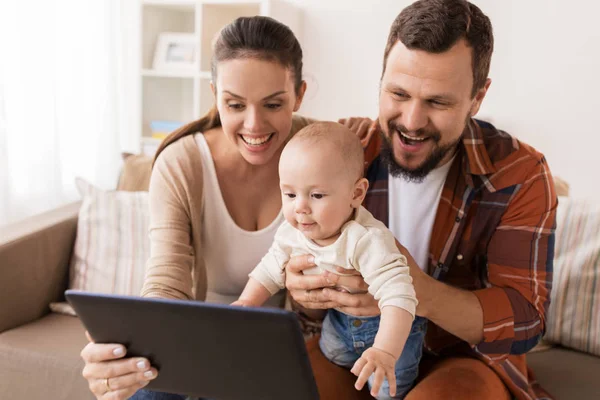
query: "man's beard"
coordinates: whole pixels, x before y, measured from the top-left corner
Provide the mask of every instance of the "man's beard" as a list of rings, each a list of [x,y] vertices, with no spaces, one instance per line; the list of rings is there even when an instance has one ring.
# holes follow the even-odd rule
[[[462,139],[462,135],[454,141],[442,146],[437,145],[441,139],[441,134],[436,131],[417,130],[417,137],[427,136],[436,143],[434,149],[420,165],[412,169],[400,165],[395,159],[392,141],[393,135],[400,135],[400,132],[406,133],[410,132],[402,125],[396,125],[392,120],[388,124],[388,130],[390,137],[387,137],[382,131],[382,146],[380,155],[384,163],[387,165],[389,173],[394,177],[401,177],[410,182],[421,183],[430,172],[435,169],[448,153],[455,150],[458,144]],[[409,154],[408,158],[412,157]]]

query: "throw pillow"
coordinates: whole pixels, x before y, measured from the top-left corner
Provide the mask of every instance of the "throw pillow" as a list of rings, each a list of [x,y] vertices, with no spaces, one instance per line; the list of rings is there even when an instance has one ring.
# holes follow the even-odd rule
[[[70,265],[69,288],[92,292],[127,295],[139,295],[143,284],[146,262],[149,257],[150,242],[148,233],[149,217],[148,192],[102,191],[79,177],[75,182],[83,200],[79,214],[76,239]],[[51,307],[52,311],[75,315],[67,303],[53,303]]]
[[[148,191],[151,173],[152,169],[153,157],[141,154],[142,155],[137,155],[129,153],[122,153],[123,165],[122,170],[117,187],[117,190],[126,191]]]
[[[553,284],[551,303],[548,314],[546,339],[564,346],[600,356],[600,202],[586,199],[576,199],[560,197],[557,215],[557,224]]]

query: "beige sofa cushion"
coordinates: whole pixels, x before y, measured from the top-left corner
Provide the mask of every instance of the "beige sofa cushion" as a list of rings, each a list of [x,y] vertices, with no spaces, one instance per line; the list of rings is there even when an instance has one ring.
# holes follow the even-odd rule
[[[547,324],[546,340],[595,355],[600,355],[600,303],[598,299],[600,292],[600,201],[560,197],[558,207],[553,282],[553,286]]]
[[[36,321],[0,334],[0,399],[27,399],[78,400],[93,399],[86,382],[82,375],[83,361],[80,356],[81,351],[87,342],[83,327],[78,318],[54,314],[50,314]]]
[[[536,378],[540,385],[558,400],[586,399],[600,399],[600,383],[598,377],[600,373],[600,357],[593,356],[588,354],[558,347],[549,350],[527,355],[528,366],[533,369]]]
[[[117,190],[126,191],[148,191],[153,159],[151,156],[143,155],[136,155],[129,153],[122,153],[123,162],[124,162],[121,175],[117,186]]]

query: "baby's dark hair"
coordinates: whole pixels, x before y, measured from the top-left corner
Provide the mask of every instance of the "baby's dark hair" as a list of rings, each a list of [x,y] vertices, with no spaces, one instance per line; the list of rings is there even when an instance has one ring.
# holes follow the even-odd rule
[[[331,143],[335,149],[339,149],[339,154],[346,166],[349,176],[357,180],[363,177],[364,171],[364,152],[359,138],[349,129],[343,125],[333,122],[317,122],[307,126],[294,135],[288,144],[299,143],[303,141],[308,141],[312,145],[318,146],[324,143]]]

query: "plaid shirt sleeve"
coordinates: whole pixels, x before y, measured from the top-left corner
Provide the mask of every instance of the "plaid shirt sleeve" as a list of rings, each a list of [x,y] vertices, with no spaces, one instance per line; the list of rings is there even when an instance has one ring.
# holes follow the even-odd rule
[[[544,158],[531,159],[530,167],[521,165],[517,168],[530,170],[516,189],[508,206],[488,245],[488,283],[486,288],[474,292],[480,302],[484,318],[483,341],[475,346],[475,350],[490,360],[497,361],[503,360],[510,354],[524,354],[537,344],[545,331],[545,317],[550,301],[554,247],[554,237],[557,201],[551,174]]]

